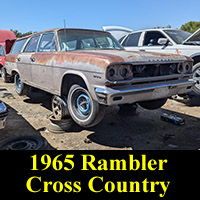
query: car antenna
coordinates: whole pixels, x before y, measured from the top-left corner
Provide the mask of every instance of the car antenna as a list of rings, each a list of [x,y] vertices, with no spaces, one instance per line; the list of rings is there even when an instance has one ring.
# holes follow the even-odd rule
[[[64,18],[64,28],[66,28],[66,22]]]

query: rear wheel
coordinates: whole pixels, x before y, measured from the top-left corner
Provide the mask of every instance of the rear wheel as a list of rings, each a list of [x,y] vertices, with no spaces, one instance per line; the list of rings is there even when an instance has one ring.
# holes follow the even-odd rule
[[[14,81],[15,85],[15,89],[16,93],[20,96],[25,95],[27,95],[29,91],[29,86],[22,82],[21,81],[20,75],[17,73],[16,75],[15,73]]]
[[[93,100],[88,90],[80,86],[80,85],[75,84],[71,86],[71,87],[68,94],[68,108],[71,116],[74,121],[79,125],[83,127],[91,127],[97,125],[103,118],[105,113],[106,107],[107,106],[101,105],[97,102]]]
[[[10,81],[10,78],[9,78],[7,73],[5,67],[2,67],[1,70],[1,74],[2,80],[6,83]]]

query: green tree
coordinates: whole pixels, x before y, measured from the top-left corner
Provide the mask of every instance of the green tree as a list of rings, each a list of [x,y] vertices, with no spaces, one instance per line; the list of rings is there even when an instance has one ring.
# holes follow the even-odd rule
[[[31,31],[24,33],[19,32],[18,30],[15,30],[9,29],[14,32],[14,33],[17,38],[25,37],[25,36],[33,34],[33,32]]]
[[[154,27],[154,29],[167,28],[172,28],[171,25],[168,25],[164,27],[156,26],[158,27]]]
[[[191,22],[188,22],[184,24],[181,26],[181,30],[186,31],[192,33],[193,33],[200,28],[200,22],[193,21],[189,21]]]

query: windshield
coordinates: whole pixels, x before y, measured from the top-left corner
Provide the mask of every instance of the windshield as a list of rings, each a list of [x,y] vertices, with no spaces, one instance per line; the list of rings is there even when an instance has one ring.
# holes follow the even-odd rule
[[[61,51],[66,51],[85,50],[105,50],[109,49],[114,50],[124,50],[118,42],[113,36],[108,33],[97,31],[81,30],[77,30],[63,29],[59,31],[58,30],[58,35],[60,47]]]
[[[178,30],[164,30],[165,33],[169,35],[169,37],[171,37],[174,42],[178,44],[181,44],[192,34],[184,31]]]

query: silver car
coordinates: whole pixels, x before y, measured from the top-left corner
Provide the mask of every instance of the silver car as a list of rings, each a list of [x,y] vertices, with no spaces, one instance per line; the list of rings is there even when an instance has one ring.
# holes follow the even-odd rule
[[[137,103],[147,109],[155,109],[160,107],[165,104],[167,98],[175,94],[182,94],[191,91],[194,81],[190,80],[192,73],[192,59],[184,56],[152,53],[124,51],[124,49],[110,33],[95,30],[75,29],[54,29],[46,31],[40,32],[27,37],[18,39],[13,46],[11,53],[6,56],[6,63],[5,67],[7,76],[15,81],[16,92],[20,95],[26,94],[30,86],[35,87],[53,94],[52,107],[53,113],[56,118],[64,118],[70,116],[79,125],[83,127],[90,127],[99,123],[103,118],[107,106]]]

